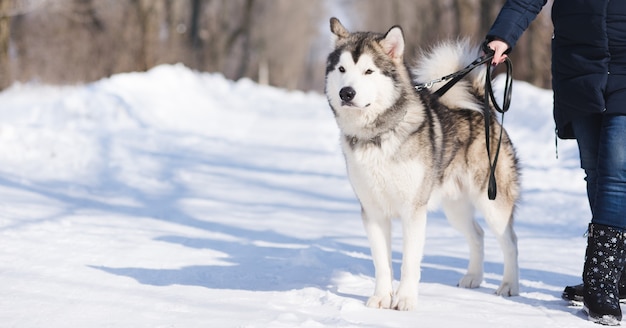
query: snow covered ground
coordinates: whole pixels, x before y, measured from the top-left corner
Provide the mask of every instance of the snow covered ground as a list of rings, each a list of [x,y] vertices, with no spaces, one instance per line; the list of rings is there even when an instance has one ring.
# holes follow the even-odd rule
[[[521,295],[507,299],[493,295],[502,274],[502,256],[493,235],[487,231],[485,281],[480,289],[467,290],[454,287],[467,266],[467,248],[461,235],[448,225],[441,212],[430,213],[418,311],[412,312],[367,309],[363,303],[373,291],[373,269],[356,199],[351,191],[338,143],[338,130],[323,95],[286,91],[257,85],[247,80],[231,82],[215,74],[200,74],[178,65],[157,67],[146,73],[121,74],[91,84],[68,87],[16,85],[0,94],[0,324],[5,327],[594,327],[559,297],[564,285],[579,283],[585,244],[584,232],[590,217],[574,143],[560,141],[556,160],[551,112],[552,93],[517,81],[514,86],[513,105],[504,122],[519,152],[523,169],[523,201],[519,204],[516,221],[520,249]],[[399,223],[395,225],[394,270],[399,273],[400,253]]]

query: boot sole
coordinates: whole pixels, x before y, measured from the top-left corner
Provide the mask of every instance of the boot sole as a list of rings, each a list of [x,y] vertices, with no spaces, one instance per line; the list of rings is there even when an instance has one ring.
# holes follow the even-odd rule
[[[588,316],[588,320],[595,323],[600,324],[607,326],[619,326],[622,318],[618,318],[612,315],[603,315],[601,316],[594,313],[591,313],[587,307],[587,306],[583,305],[582,311]]]
[[[584,302],[581,300],[574,300],[563,298],[566,302],[567,301],[569,306],[579,307],[583,307],[584,306]],[[621,304],[625,304],[626,306],[626,299],[620,299],[619,302]]]

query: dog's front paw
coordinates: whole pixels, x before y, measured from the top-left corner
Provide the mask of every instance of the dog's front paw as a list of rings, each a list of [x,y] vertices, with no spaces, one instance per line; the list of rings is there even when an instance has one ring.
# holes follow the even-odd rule
[[[496,295],[501,296],[507,296],[505,297],[511,296],[515,296],[519,295],[519,284],[517,283],[513,283],[505,282],[503,281],[499,288],[495,291]]]
[[[393,309],[401,311],[412,311],[416,309],[417,307],[417,297],[412,297],[406,296],[404,297],[397,297],[394,301],[393,305]]]
[[[414,287],[406,287],[401,285],[398,289],[394,298],[392,308],[401,311],[411,311],[416,309],[418,300],[417,289]]]
[[[478,288],[482,282],[483,278],[484,277],[480,274],[472,274],[468,273],[459,281],[458,286],[464,288]]]
[[[366,306],[371,308],[386,309],[390,309],[392,304],[392,296],[390,292],[389,294],[379,295],[374,295],[369,298],[366,304]]]

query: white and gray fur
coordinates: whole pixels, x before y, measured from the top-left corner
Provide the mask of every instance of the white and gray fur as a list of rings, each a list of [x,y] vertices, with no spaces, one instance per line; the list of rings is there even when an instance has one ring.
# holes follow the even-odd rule
[[[336,46],[327,59],[325,92],[342,135],[341,142],[349,179],[362,207],[362,218],[371,248],[375,271],[376,289],[366,304],[370,307],[411,310],[416,308],[425,237],[427,210],[440,205],[452,225],[464,234],[469,244],[470,256],[467,274],[459,280],[459,287],[477,288],[483,279],[484,242],[482,229],[474,218],[474,209],[480,210],[499,241],[504,257],[504,272],[502,282],[495,294],[507,296],[519,295],[519,284],[517,239],[513,229],[513,213],[519,194],[519,173],[515,151],[505,131],[495,175],[499,187],[496,200],[488,200],[487,187],[490,160],[486,152],[483,107],[485,68],[477,69],[462,80],[441,97],[432,94],[436,89],[416,91],[413,86],[416,82],[426,82],[460,70],[481,54],[479,48],[470,46],[468,41],[444,43],[421,55],[415,68],[409,69],[404,63],[404,36],[400,27],[394,26],[387,33],[359,32],[351,33],[334,17],[330,22]],[[402,221],[403,251],[400,283],[395,293],[392,286],[391,243],[391,221],[394,217]],[[501,127],[496,119],[491,119],[491,149],[495,149]]]

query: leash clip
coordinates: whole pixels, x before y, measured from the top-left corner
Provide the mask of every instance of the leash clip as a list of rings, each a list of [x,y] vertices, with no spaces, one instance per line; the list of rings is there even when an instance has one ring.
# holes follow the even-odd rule
[[[429,89],[433,87],[434,85],[435,84],[444,81],[444,79],[440,78],[438,79],[433,80],[417,85],[415,85],[415,89],[418,91],[421,91],[425,89]]]

